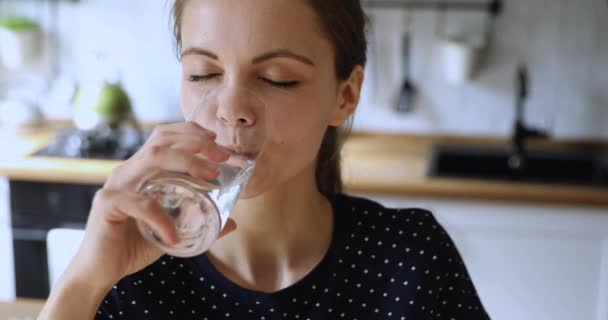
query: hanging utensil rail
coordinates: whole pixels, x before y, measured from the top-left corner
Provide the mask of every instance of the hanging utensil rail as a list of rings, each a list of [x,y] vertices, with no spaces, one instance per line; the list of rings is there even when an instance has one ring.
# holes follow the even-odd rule
[[[426,1],[382,0],[363,0],[362,2],[365,7],[370,8],[377,8],[415,10],[426,10],[449,11],[485,11],[495,17],[499,16],[502,12],[503,6],[503,0],[494,0],[483,2],[458,2]]]

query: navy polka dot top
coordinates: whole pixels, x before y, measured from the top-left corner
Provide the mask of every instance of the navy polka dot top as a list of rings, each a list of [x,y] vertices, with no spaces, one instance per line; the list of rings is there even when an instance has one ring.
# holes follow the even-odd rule
[[[121,280],[108,294],[99,308],[95,319],[175,319],[179,320],[194,319],[278,319],[406,319],[410,320],[431,319],[464,319],[468,320],[489,319],[482,305],[461,258],[450,237],[429,211],[418,209],[388,209],[370,200],[343,195],[331,197],[335,220],[332,240],[327,253],[313,270],[297,283],[274,293],[264,293],[241,287],[225,277],[212,265],[205,254],[187,259],[164,256],[148,267]]]

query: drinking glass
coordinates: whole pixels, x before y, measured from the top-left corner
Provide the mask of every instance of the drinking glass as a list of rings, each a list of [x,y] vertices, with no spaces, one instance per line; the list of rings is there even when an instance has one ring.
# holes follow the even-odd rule
[[[199,255],[208,250],[212,244],[218,237],[238,199],[241,192],[252,175],[255,167],[255,160],[244,159],[232,156],[225,162],[217,163],[205,158],[201,155],[196,156],[219,168],[219,176],[212,180],[206,180],[193,177],[185,173],[163,171],[145,182],[140,190],[141,194],[156,199],[167,214],[172,218],[178,233],[179,241],[176,245],[170,245],[164,242],[154,230],[143,221],[138,220],[137,225],[143,237],[157,246],[167,254],[178,257],[190,257]],[[190,115],[185,118],[189,122],[196,119],[197,113],[208,104],[213,103],[216,96],[212,93],[206,93]]]

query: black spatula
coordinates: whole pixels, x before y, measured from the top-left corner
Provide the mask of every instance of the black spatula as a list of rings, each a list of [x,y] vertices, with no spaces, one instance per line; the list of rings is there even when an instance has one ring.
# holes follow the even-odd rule
[[[410,76],[411,62],[411,37],[409,31],[406,31],[402,39],[402,60],[404,80],[403,80],[399,94],[396,110],[401,113],[405,113],[413,111],[414,106],[414,98],[416,91],[414,84],[411,80]]]

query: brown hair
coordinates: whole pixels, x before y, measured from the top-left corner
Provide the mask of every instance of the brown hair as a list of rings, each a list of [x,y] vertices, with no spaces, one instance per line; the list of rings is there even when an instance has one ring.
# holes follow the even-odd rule
[[[317,14],[322,26],[333,45],[335,56],[336,75],[339,80],[343,81],[348,79],[354,68],[358,65],[365,66],[366,60],[367,45],[365,28],[367,19],[359,0],[307,0]],[[341,177],[340,152],[344,140],[351,131],[352,117],[344,128],[329,127],[326,131],[317,156],[316,171],[316,180],[319,191],[327,196],[342,192],[343,186]],[[182,14],[187,0],[175,0],[172,9],[173,29],[178,55],[181,50],[181,32]]]

